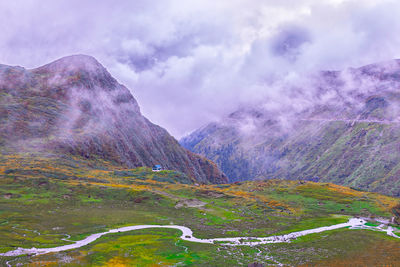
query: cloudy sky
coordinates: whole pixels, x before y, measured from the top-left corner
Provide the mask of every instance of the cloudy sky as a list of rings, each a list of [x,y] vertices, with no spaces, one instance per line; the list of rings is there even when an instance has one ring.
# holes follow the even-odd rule
[[[400,57],[400,2],[380,0],[182,0],[137,0],[133,1],[69,0],[65,1],[43,0],[0,1],[0,63],[31,68],[39,66],[66,55],[77,54],[88,54],[97,58],[118,80],[129,88],[140,104],[143,114],[155,123],[164,127],[177,138],[234,109],[239,105],[253,102],[270,95],[275,88],[268,85],[276,79],[289,80],[321,69],[342,69]]]

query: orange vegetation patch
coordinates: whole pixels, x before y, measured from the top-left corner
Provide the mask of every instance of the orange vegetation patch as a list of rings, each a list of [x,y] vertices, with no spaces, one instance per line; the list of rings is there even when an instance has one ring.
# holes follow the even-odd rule
[[[309,192],[311,192],[317,194],[319,193],[325,195],[330,195],[338,197],[340,195],[341,197],[350,198],[360,198],[366,196],[365,192],[353,190],[349,188],[329,183],[323,183],[307,182],[296,187],[296,191]]]
[[[378,194],[376,193],[370,193],[371,197],[374,199],[377,204],[377,206],[381,208],[383,210],[391,212],[394,207],[399,204],[399,199],[397,198],[387,196]]]
[[[348,187],[346,187],[334,184],[328,183],[328,189],[337,193],[344,194],[342,195],[350,196],[361,197],[365,195],[365,192],[354,190]],[[314,184],[317,184],[315,183],[311,182]]]
[[[111,259],[103,266],[110,267],[119,267],[132,266],[132,265],[129,260],[124,258],[119,257],[115,257]]]
[[[338,185],[329,183],[322,183],[307,182],[307,183],[297,186],[296,190],[299,190],[306,194],[309,193],[316,198],[320,197],[327,198],[332,198],[332,200],[340,201],[367,200],[375,202],[376,206],[382,210],[382,211],[391,212],[392,208],[396,206],[399,202],[398,198],[382,195],[375,193],[355,190],[348,187]]]

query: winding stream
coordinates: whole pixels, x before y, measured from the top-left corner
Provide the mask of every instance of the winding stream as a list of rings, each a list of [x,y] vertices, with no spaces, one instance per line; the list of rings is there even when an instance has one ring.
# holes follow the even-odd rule
[[[217,244],[233,246],[242,245],[250,246],[271,243],[275,243],[288,242],[299,237],[314,233],[318,233],[322,232],[346,227],[350,227],[352,229],[368,229],[382,231],[386,232],[389,235],[400,239],[400,237],[393,233],[393,228],[389,226],[384,230],[384,224],[376,227],[364,225],[367,221],[365,219],[355,218],[351,218],[348,222],[334,225],[295,232],[283,235],[279,235],[266,237],[245,237],[223,238],[201,239],[194,237],[191,229],[185,226],[173,225],[140,225],[123,227],[110,230],[106,232],[93,234],[80,241],[76,241],[75,243],[52,248],[35,248],[35,247],[28,249],[24,248],[20,248],[0,254],[0,256],[17,256],[27,254],[39,255],[54,252],[59,252],[82,247],[91,243],[106,234],[123,232],[151,228],[167,228],[180,230],[183,234],[179,237],[183,240],[200,243]]]

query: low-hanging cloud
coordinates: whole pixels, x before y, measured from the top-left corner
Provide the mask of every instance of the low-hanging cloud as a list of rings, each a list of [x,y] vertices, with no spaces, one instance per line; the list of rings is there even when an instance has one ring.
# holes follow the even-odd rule
[[[33,68],[63,56],[80,53],[93,55],[121,82],[129,88],[137,99],[145,116],[154,122],[166,128],[174,135],[178,137],[246,103],[258,101],[263,98],[276,99],[276,103],[284,103],[278,100],[284,89],[273,84],[279,79],[286,82],[295,81],[305,74],[325,69],[342,69],[400,57],[400,35],[396,34],[400,29],[400,3],[395,1],[351,0],[339,0],[319,1],[315,0],[261,1],[232,0],[212,1],[197,0],[187,1],[172,0],[102,1],[90,0],[86,1],[16,0],[0,2],[0,22],[2,34],[0,38],[0,63]]]

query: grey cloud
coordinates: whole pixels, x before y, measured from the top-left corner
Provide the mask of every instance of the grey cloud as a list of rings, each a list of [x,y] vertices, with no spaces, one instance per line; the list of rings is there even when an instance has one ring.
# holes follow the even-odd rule
[[[271,41],[271,47],[273,54],[280,56],[286,57],[290,60],[295,60],[300,52],[299,49],[302,45],[311,41],[311,37],[307,29],[302,28],[295,25],[286,25],[281,28],[278,33]]]
[[[394,1],[353,0],[341,1],[323,1],[311,0],[289,1],[234,0],[212,1],[197,0],[187,1],[172,0],[100,1],[89,0],[85,1],[16,0],[0,2],[0,22],[2,33],[0,37],[0,63],[30,67],[36,67],[63,56],[80,53],[94,56],[121,82],[131,89],[143,112],[150,120],[166,128],[173,134],[178,137],[244,104],[258,102],[262,99],[276,106],[286,105],[290,99],[285,96],[288,84],[297,84],[305,73],[311,73],[324,69],[342,69],[399,57],[400,37],[396,34],[400,29],[399,13],[400,4]],[[312,92],[302,91],[304,99],[298,103],[309,103]]]

